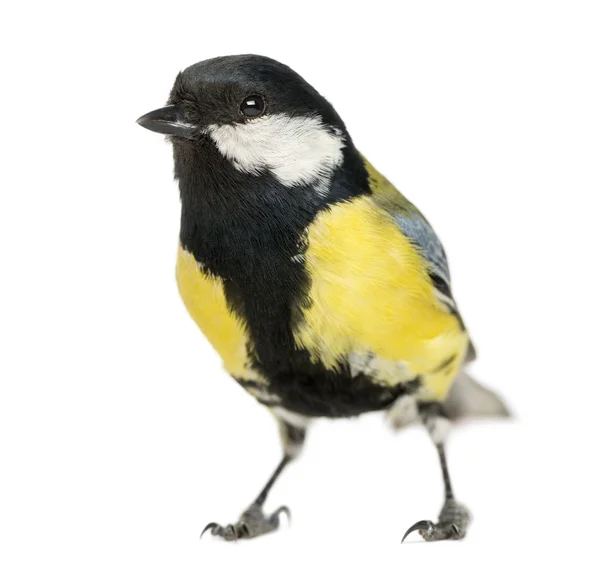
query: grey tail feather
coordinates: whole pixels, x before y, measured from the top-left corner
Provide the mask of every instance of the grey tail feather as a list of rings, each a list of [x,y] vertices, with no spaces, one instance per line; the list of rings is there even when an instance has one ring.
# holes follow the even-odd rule
[[[477,352],[472,340],[469,340],[469,344],[466,357],[465,358],[465,364],[475,361],[477,357]]]
[[[476,381],[465,372],[461,371],[457,376],[443,405],[443,410],[449,419],[455,420],[474,417],[511,417],[510,412],[501,398],[494,392],[488,389]]]

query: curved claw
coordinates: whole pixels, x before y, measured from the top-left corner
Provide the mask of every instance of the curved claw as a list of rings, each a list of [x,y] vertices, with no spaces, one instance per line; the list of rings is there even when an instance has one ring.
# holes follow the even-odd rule
[[[290,510],[287,506],[283,506],[279,508],[271,515],[271,519],[276,520],[279,522],[279,518],[282,513],[285,514],[289,527],[291,524],[291,514]]]
[[[407,536],[416,530],[428,532],[431,532],[434,526],[432,522],[427,520],[422,520],[412,525],[408,530],[407,530],[402,539],[401,543],[403,543]]]
[[[227,539],[225,532],[229,531],[229,535],[232,535],[234,540],[237,542],[238,538],[239,537],[235,527],[233,524],[229,524],[225,529],[222,536],[223,538]]]
[[[200,539],[202,539],[203,535],[209,530],[211,530],[211,532],[214,536],[214,532],[212,532],[214,529],[219,527],[219,524],[215,523],[216,522],[211,522],[205,527],[200,536]]]
[[[237,532],[237,537],[240,538],[244,538],[249,536],[250,532],[249,528],[246,522],[241,522],[239,525]]]

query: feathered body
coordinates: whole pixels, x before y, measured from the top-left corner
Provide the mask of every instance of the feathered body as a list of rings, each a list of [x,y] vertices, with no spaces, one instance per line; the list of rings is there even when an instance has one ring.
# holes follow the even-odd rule
[[[348,138],[342,153],[345,165],[333,174],[327,195],[315,197],[312,189],[286,189],[268,177],[251,178],[251,186],[218,183],[218,166],[231,167],[229,161],[210,145],[200,152],[188,145],[176,146],[176,170],[180,183],[183,204],[181,238],[177,267],[178,286],[188,311],[222,358],[228,372],[263,403],[310,416],[346,416],[386,408],[408,390],[424,401],[443,401],[467,353],[469,339],[458,313],[439,288],[441,282],[449,296],[446,259],[433,231],[417,210],[355,150]],[[197,157],[198,170],[207,165],[205,150],[209,152],[211,173],[191,179],[177,164]],[[246,183],[249,178],[242,172],[235,172],[238,181]]]

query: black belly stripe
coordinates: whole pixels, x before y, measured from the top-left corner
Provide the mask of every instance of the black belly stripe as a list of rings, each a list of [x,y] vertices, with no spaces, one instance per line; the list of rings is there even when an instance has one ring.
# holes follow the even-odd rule
[[[274,393],[281,401],[275,403],[271,400],[258,398],[258,401],[268,406],[276,405],[301,415],[337,418],[355,416],[366,412],[387,409],[401,396],[415,393],[422,384],[419,378],[392,386],[386,386],[374,383],[372,379],[363,374],[348,376],[343,373],[322,370],[306,374],[305,371],[295,372],[293,377],[287,376],[288,380],[270,379],[267,391]],[[237,380],[242,386],[249,389],[257,387],[256,382]]]

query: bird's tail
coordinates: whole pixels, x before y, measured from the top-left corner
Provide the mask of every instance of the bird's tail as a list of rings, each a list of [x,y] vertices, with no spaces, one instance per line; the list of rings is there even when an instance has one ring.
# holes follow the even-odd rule
[[[503,400],[494,392],[486,388],[469,376],[466,372],[462,371],[457,376],[443,405],[443,409],[448,418],[455,420],[460,419],[476,417],[509,417],[510,413]]]

